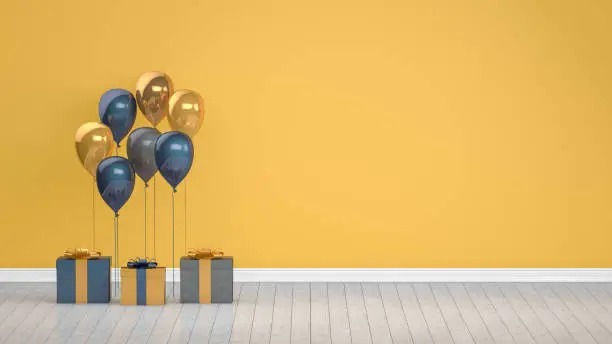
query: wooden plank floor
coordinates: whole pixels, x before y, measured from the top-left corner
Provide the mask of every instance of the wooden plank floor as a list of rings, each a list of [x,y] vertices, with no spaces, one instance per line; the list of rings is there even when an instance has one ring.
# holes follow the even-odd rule
[[[600,283],[317,283],[235,283],[233,304],[211,305],[181,304],[177,302],[179,288],[168,288],[168,304],[164,306],[119,306],[117,296],[110,305],[59,305],[55,303],[55,283],[0,283],[0,343],[267,343],[291,344],[296,343],[331,344],[364,343],[423,343],[452,344],[475,343],[578,343],[612,343],[612,284]]]

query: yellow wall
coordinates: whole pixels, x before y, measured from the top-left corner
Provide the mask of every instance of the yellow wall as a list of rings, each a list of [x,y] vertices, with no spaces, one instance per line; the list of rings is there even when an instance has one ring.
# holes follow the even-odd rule
[[[612,4],[609,0],[391,1],[359,0],[262,1],[25,0],[3,1],[1,19],[0,89],[1,159],[0,267],[51,267],[64,248],[90,244],[92,180],[79,164],[72,143],[79,124],[97,120],[97,101],[106,88],[120,87],[132,90],[140,73],[151,70],[167,71],[177,87],[201,91],[208,109],[203,129],[195,139],[196,161],[188,180],[189,246],[217,246],[236,256],[237,267],[610,267],[612,263]],[[140,181],[120,217],[121,260],[142,254],[143,185]],[[170,188],[157,178],[158,257],[167,265],[170,245]],[[100,249],[112,253],[113,214],[96,195]],[[177,251],[183,251],[183,185],[177,195]],[[146,124],[140,114],[136,127]]]

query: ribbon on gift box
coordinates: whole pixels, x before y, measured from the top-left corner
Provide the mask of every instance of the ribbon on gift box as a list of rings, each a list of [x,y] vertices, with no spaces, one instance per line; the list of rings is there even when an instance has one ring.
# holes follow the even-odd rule
[[[88,303],[88,260],[98,258],[102,255],[100,251],[91,251],[86,248],[75,248],[73,249],[66,249],[64,252],[64,257],[66,258],[75,260],[75,303]]]
[[[89,249],[85,248],[75,248],[73,249],[66,249],[64,252],[64,257],[75,259],[87,259],[96,258],[101,256],[101,252],[99,251],[90,251]]]
[[[197,266],[198,292],[198,297],[199,303],[211,303],[212,295],[212,281],[211,276],[213,260],[223,258],[225,253],[221,249],[201,248],[198,249],[190,249],[187,254],[186,258],[189,260],[197,260],[198,262]]]
[[[138,258],[131,259],[128,261],[127,266],[128,268],[139,269],[147,269],[156,268],[157,266],[157,262],[153,260],[149,260],[148,258],[141,259],[143,258]]]
[[[190,249],[187,254],[190,258],[199,260],[202,259],[211,259],[216,258],[223,257],[224,253],[223,250],[219,249],[200,248],[198,249]]]

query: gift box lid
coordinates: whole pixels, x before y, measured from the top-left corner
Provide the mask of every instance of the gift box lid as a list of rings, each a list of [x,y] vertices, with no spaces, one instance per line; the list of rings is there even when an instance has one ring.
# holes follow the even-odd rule
[[[100,256],[84,258],[80,258],[78,259],[70,257],[65,256],[61,256],[56,259],[58,260],[100,260],[110,260],[113,258],[110,256]]]
[[[207,258],[197,259],[197,258],[189,256],[183,256],[179,259],[184,260],[231,260],[229,259],[233,260],[233,256],[226,256]]]

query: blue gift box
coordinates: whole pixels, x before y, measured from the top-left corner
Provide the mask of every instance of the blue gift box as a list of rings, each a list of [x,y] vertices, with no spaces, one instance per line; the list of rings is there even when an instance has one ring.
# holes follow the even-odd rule
[[[57,292],[57,303],[110,303],[110,293],[111,257],[104,256],[98,257],[89,257],[88,259],[65,257],[60,257],[56,260]]]

